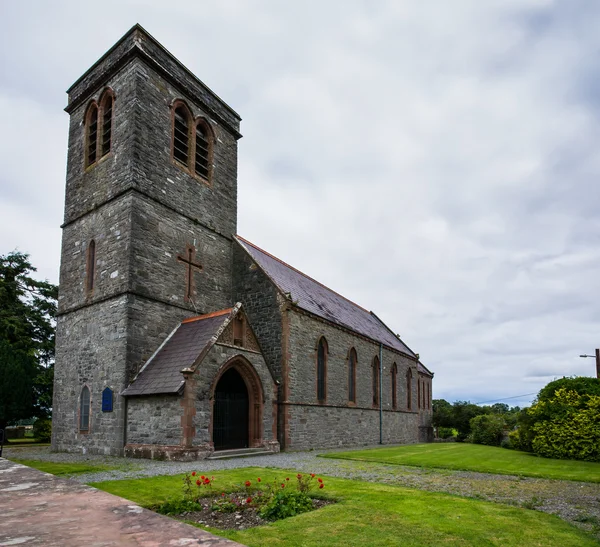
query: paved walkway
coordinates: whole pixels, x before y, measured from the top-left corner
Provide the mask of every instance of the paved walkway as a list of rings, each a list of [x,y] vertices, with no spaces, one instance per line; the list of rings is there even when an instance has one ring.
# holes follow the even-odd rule
[[[52,547],[79,547],[84,545],[90,547],[123,546],[140,547],[187,546],[233,547],[241,545],[215,536],[200,529],[157,514],[133,504],[129,501],[71,480],[67,480],[0,458],[0,547],[22,545]]]

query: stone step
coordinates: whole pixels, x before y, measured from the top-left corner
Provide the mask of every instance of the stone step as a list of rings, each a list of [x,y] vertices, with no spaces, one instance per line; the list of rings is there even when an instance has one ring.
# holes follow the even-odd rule
[[[245,448],[243,449],[236,449],[215,451],[212,455],[207,458],[209,460],[228,459],[230,458],[247,457],[272,454],[272,452],[265,450],[261,448]]]

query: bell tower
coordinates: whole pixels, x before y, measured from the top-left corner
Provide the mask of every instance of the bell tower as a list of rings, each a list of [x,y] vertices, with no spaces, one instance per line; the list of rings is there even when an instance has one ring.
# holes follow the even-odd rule
[[[229,307],[232,303],[232,237],[237,231],[237,145],[240,117],[141,27],[136,25],[69,88],[67,109],[70,120],[57,327],[52,449],[98,453],[120,454],[126,441],[125,402],[120,393],[178,322],[187,317]]]

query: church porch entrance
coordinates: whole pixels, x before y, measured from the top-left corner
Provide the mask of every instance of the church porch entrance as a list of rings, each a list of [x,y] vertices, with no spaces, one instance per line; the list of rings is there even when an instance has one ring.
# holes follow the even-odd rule
[[[262,388],[259,377],[251,364],[244,359],[239,358],[223,367],[214,382],[212,392],[212,415],[211,440],[216,451],[258,447],[262,445]]]

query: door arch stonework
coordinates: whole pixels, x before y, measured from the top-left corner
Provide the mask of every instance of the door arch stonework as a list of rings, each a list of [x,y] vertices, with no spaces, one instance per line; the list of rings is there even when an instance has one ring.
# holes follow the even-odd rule
[[[233,368],[242,378],[246,386],[248,393],[248,446],[251,448],[260,447],[263,443],[263,428],[262,421],[264,402],[264,392],[261,380],[253,365],[244,357],[240,355],[229,360],[220,367],[210,387],[210,443],[214,448],[214,438],[213,434],[215,405],[215,394],[218,383],[226,372]]]

